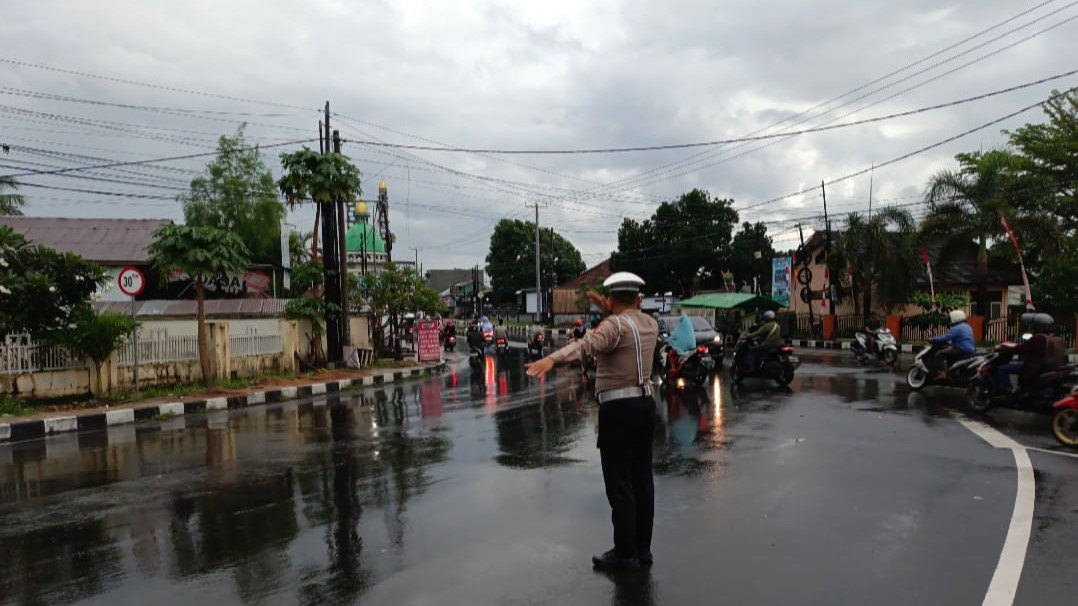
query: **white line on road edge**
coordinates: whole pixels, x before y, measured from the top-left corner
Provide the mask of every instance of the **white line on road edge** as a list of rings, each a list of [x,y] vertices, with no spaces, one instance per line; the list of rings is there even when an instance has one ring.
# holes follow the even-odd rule
[[[1014,508],[1002,551],[982,606],[1013,606],[1025,561],[1032,528],[1035,499],[1035,479],[1032,465],[1026,448],[995,429],[981,422],[965,418],[958,418],[961,424],[994,447],[1011,450],[1017,468],[1017,487]]]
[[[1030,450],[1048,454],[1069,457],[1074,458],[1078,458],[1078,453],[1072,453],[1053,450],[1035,447],[1026,447],[1026,450]]]

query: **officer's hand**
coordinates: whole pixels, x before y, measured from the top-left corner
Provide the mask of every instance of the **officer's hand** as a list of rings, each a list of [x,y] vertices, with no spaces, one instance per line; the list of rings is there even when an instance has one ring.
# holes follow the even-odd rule
[[[542,376],[554,368],[555,364],[553,359],[549,356],[532,363],[526,365],[526,373],[530,376],[535,377]]]
[[[586,295],[590,302],[594,303],[604,313],[611,313],[611,303],[605,296],[593,290],[589,290]]]

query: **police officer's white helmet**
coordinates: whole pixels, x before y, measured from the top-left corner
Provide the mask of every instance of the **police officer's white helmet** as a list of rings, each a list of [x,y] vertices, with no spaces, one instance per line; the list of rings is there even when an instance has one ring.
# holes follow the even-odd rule
[[[967,316],[964,311],[955,309],[950,312],[949,313],[950,324],[955,324],[963,322],[967,320]]]
[[[768,321],[774,320],[776,317],[775,311],[768,310],[764,312],[762,316],[763,320]]]
[[[637,275],[630,272],[616,272],[604,281],[603,286],[612,292],[638,292],[645,284],[644,280]]]

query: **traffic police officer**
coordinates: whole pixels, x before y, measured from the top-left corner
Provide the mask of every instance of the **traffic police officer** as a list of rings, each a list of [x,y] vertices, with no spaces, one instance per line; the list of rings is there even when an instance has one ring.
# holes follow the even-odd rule
[[[614,548],[592,559],[597,570],[631,570],[652,564],[651,545],[654,511],[654,488],[652,470],[652,441],[656,412],[650,382],[653,356],[658,334],[657,322],[639,310],[639,293],[644,281],[637,275],[627,272],[617,272],[604,282],[610,293],[609,298],[590,291],[588,297],[610,315],[598,328],[550,355],[528,366],[527,371],[530,376],[542,376],[556,365],[579,361],[582,355],[592,355],[597,361],[597,398],[599,402],[599,423],[598,444],[606,492],[611,507],[614,530]]]

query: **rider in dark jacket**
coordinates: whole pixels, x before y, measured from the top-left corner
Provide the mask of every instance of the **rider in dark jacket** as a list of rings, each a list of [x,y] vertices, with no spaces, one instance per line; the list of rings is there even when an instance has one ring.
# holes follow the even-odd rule
[[[749,369],[755,369],[759,364],[760,360],[765,358],[768,353],[779,350],[783,343],[780,326],[775,319],[775,313],[771,311],[765,311],[762,316],[763,323],[754,331],[746,335],[746,339],[751,341],[760,340],[758,344],[751,347],[746,361]]]

